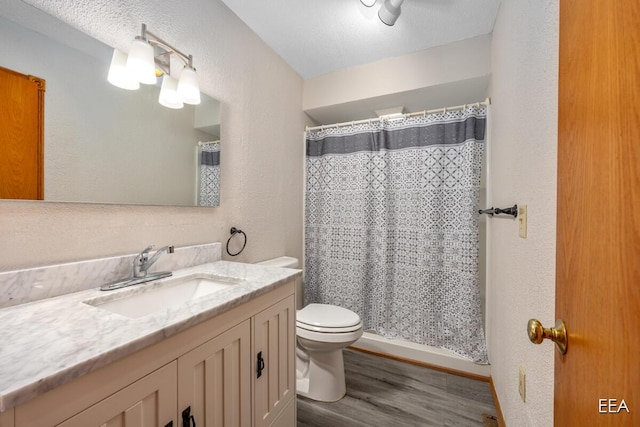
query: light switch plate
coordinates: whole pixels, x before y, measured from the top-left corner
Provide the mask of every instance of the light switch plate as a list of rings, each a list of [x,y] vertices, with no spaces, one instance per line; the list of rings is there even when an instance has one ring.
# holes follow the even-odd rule
[[[526,239],[527,237],[527,205],[518,205],[518,215],[519,233],[519,237]]]
[[[524,368],[521,364],[519,367],[519,393],[523,402],[525,402],[526,394],[526,377]]]

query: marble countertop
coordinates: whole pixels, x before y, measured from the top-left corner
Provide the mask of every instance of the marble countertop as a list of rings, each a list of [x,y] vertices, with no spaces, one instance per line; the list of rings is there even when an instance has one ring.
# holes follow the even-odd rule
[[[301,274],[299,270],[223,261],[219,261],[174,271],[172,277],[113,291],[99,291],[100,282],[96,284],[96,288],[11,307],[0,309],[0,334],[2,338],[0,346],[0,412],[25,402],[65,383],[217,315],[280,286]],[[127,294],[146,292],[171,280],[192,275],[198,273],[209,274],[240,279],[244,281],[212,294],[188,302],[178,307],[137,318],[130,318],[84,303],[99,297],[112,296],[114,300]]]

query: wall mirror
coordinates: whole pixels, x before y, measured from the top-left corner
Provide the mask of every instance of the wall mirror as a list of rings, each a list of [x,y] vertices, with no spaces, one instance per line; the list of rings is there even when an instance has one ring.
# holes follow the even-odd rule
[[[220,103],[202,93],[201,105],[186,105],[178,111],[158,104],[160,85],[143,85],[136,91],[123,90],[108,83],[107,77],[113,49],[36,9],[22,7],[19,13],[4,4],[0,9],[0,67],[45,79],[43,164],[44,172],[44,201],[184,206],[218,206],[220,182],[219,164],[220,154]]]

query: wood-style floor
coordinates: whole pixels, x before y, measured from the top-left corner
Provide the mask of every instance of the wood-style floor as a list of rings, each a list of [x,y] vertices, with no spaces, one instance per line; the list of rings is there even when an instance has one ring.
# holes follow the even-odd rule
[[[297,401],[298,427],[358,427],[371,426],[390,427],[413,426],[453,426],[457,427],[476,426],[483,427],[482,414],[497,415],[491,391],[488,383],[372,355],[346,348],[344,355],[347,394],[341,401],[330,403],[318,402],[299,396]]]

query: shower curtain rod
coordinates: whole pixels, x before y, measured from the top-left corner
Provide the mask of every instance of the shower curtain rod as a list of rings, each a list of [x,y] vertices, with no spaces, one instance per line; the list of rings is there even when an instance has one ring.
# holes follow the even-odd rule
[[[403,119],[411,117],[442,112],[465,109],[468,105],[490,105],[490,98],[486,98],[485,101],[460,105],[451,107],[447,107],[430,110],[426,110],[418,112],[402,114]],[[314,130],[321,130],[329,128],[347,126],[352,126],[358,124],[374,122],[387,118],[387,116],[379,116],[381,117],[338,123],[327,125],[323,125],[311,127],[307,126],[305,128],[305,133]]]
[[[220,142],[220,140],[215,140],[217,141],[212,141],[206,142],[200,141],[198,142],[198,146],[210,145],[219,144]]]

